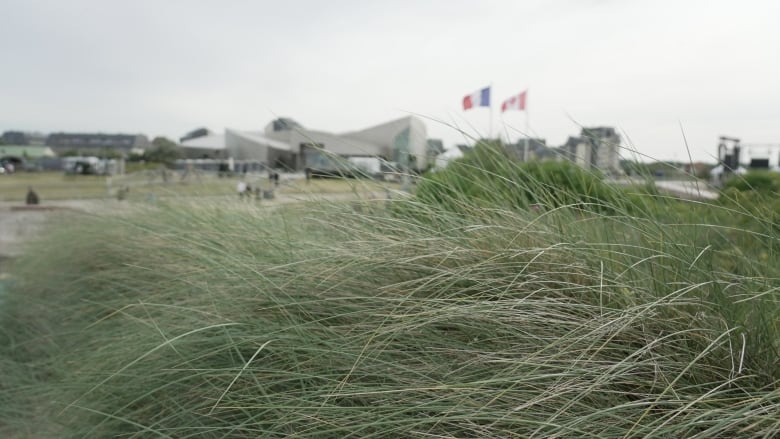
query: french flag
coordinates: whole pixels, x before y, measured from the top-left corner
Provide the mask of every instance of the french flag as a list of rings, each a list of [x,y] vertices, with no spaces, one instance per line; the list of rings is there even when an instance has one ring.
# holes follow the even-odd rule
[[[526,106],[527,90],[520,93],[509,98],[503,102],[501,107],[501,111],[504,112],[508,110],[525,110]]]
[[[476,92],[466,96],[463,99],[463,109],[468,110],[474,107],[484,106],[489,108],[490,104],[490,87],[486,87]]]

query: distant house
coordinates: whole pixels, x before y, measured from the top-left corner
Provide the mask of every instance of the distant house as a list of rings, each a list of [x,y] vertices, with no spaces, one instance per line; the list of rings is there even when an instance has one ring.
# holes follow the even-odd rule
[[[49,135],[46,144],[59,154],[66,152],[73,152],[85,155],[98,155],[103,152],[110,151],[124,155],[128,155],[132,152],[143,151],[150,148],[151,144],[146,136],[141,134],[113,134],[91,133],[54,133]]]

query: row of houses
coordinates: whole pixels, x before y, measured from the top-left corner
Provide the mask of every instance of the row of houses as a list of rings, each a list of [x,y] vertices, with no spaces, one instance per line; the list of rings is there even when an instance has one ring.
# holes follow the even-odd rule
[[[102,151],[112,151],[122,154],[129,154],[134,151],[143,151],[151,146],[149,139],[144,134],[115,134],[93,133],[56,133],[46,134],[34,132],[10,131],[5,131],[0,138],[3,145],[16,146],[35,146],[51,148],[52,152],[58,155],[71,151],[81,153],[91,153],[96,154]]]
[[[59,157],[69,156],[105,157],[109,156],[126,157],[133,153],[141,153],[149,148],[151,144],[146,136],[142,134],[66,133],[59,133],[45,134],[36,132],[6,131],[0,137],[0,162],[13,164],[17,169],[40,170],[60,170],[66,165]]]

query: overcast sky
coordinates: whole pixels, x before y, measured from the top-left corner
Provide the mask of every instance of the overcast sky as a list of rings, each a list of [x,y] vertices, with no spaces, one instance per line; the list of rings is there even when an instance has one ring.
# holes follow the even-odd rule
[[[132,133],[176,138],[201,125],[220,132],[226,127],[258,131],[276,116],[290,116],[309,128],[338,132],[354,130],[414,113],[427,118],[429,136],[443,139],[447,147],[465,141],[454,125],[474,136],[488,135],[490,112],[484,108],[462,111],[462,97],[492,83],[493,89],[493,131],[518,139],[525,131],[525,112],[500,113],[500,101],[527,88],[530,134],[547,139],[548,145],[558,146],[583,126],[612,125],[622,132],[625,144],[653,158],[687,160],[683,131],[694,160],[714,161],[718,135],[735,136],[750,144],[780,143],[780,1],[663,0],[643,1],[613,0],[383,0],[273,1],[119,0],[3,0],[0,6],[0,130]]]

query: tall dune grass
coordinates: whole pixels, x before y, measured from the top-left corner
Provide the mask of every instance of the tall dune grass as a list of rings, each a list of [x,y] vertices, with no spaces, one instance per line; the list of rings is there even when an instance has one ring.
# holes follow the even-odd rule
[[[349,203],[323,202],[269,209],[235,203],[206,206],[179,203],[138,209],[131,215],[79,218],[55,228],[14,265],[15,283],[0,312],[0,366],[9,372],[0,379],[0,432],[33,437],[52,431],[56,437],[623,437],[776,437],[780,431],[777,290],[780,276],[776,228],[756,211],[731,204],[706,204],[668,199],[644,190],[632,192],[607,186],[597,178],[583,177],[596,192],[573,191],[543,172],[534,174],[493,157],[502,167],[480,174],[441,175],[421,181],[417,197]],[[481,185],[480,191],[452,190],[452,176],[466,187]]]

